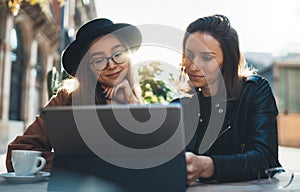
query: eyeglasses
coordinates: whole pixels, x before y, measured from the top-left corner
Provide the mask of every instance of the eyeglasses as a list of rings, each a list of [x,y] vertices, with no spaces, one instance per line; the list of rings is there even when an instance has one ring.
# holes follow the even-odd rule
[[[293,182],[294,178],[294,172],[290,172],[285,170],[281,167],[277,167],[273,168],[267,169],[264,171],[268,178],[267,180],[261,180],[260,175],[260,173],[258,173],[258,182],[262,184],[270,184],[270,183],[276,187],[278,189],[286,188]]]
[[[122,64],[126,62],[129,58],[129,53],[127,49],[124,49],[124,50],[116,52],[116,53],[108,57],[105,57],[94,55],[89,62],[90,65],[94,65],[93,66],[96,70],[101,71],[107,68],[110,58],[116,64]]]

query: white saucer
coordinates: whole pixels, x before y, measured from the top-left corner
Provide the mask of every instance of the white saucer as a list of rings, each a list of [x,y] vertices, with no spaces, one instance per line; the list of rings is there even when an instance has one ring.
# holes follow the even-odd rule
[[[48,172],[44,172],[42,171],[34,175],[28,176],[16,176],[14,172],[12,172],[0,174],[1,177],[5,178],[8,182],[15,183],[31,183],[40,181],[50,176],[50,173]]]

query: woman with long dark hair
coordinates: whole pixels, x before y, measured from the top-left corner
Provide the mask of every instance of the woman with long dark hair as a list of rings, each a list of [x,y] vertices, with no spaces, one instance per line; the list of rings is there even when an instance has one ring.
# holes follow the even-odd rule
[[[240,52],[238,35],[225,15],[213,15],[206,17],[200,18],[193,22],[187,27],[183,41],[182,75],[188,75],[191,97],[181,98],[176,101],[182,103],[187,136],[194,128],[193,134],[188,142],[186,156],[188,177],[188,184],[198,179],[208,182],[218,182],[233,181],[262,178],[266,176],[265,169],[281,166],[278,160],[278,147],[277,124],[276,120],[278,112],[275,100],[270,86],[267,80],[260,76],[255,74],[254,70],[247,68]]]

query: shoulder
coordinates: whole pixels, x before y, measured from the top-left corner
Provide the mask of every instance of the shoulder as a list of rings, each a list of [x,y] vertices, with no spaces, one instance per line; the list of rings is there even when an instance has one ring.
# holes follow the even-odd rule
[[[256,75],[252,75],[245,77],[244,76],[244,81],[247,82],[252,82],[257,83],[261,78],[262,80],[262,76],[255,74]]]
[[[251,75],[243,78],[244,83],[255,83],[256,84],[261,81],[265,79],[261,76],[256,74],[255,75]]]
[[[52,97],[51,98],[48,103],[47,106],[59,106],[70,105],[72,102],[71,103],[72,93],[65,89],[61,89],[56,93],[57,94]]]
[[[243,85],[243,87],[241,95],[241,100],[246,100],[250,102],[251,101],[255,103],[260,103],[260,104],[264,103],[270,105],[271,105],[271,101],[273,104],[274,99],[274,95],[273,94],[272,89],[268,80],[263,77],[259,75],[251,75],[251,76],[244,78]]]
[[[243,80],[243,86],[240,98],[247,98],[260,97],[263,95],[267,94],[272,93],[272,91],[269,82],[263,77],[259,75],[249,75],[251,76],[244,77]]]
[[[244,88],[247,87],[255,87],[259,89],[264,89],[262,88],[270,87],[270,85],[269,81],[262,76],[260,75],[254,74],[256,75],[251,75],[243,78],[243,82]]]

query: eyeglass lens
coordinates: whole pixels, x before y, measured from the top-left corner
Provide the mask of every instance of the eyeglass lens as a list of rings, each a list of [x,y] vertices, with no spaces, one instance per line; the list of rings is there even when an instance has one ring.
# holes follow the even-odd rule
[[[109,57],[95,56],[93,57],[89,63],[93,65],[93,67],[97,70],[102,70],[106,69],[109,63],[109,60],[112,59],[112,61],[116,64],[122,64],[128,60],[128,52],[125,48],[125,50],[120,51],[116,53]]]
[[[274,167],[276,168],[266,169],[265,172],[268,177],[269,182],[272,183],[276,182],[278,184],[277,188],[285,188],[287,187],[293,182],[294,178],[294,174],[293,172],[289,172],[285,171],[282,167]]]

